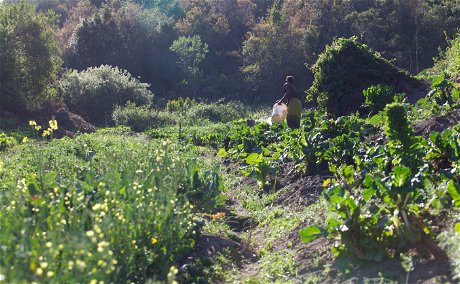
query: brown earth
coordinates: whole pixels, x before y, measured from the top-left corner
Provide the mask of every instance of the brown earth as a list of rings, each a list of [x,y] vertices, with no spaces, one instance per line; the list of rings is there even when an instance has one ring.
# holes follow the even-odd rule
[[[90,133],[95,131],[95,127],[80,116],[71,112],[64,106],[47,106],[36,112],[19,114],[6,111],[0,111],[0,119],[1,117],[0,129],[4,131],[27,127],[30,120],[36,121],[38,125],[42,126],[42,128],[46,128],[48,125],[48,121],[54,118],[58,123],[58,130],[54,131],[53,136],[56,138],[60,138],[66,136],[72,137],[80,133]]]
[[[416,135],[420,135],[426,137],[428,137],[430,133],[435,131],[440,132],[446,129],[456,125],[460,123],[460,109],[458,108],[445,115],[432,118],[413,124],[412,126]]]

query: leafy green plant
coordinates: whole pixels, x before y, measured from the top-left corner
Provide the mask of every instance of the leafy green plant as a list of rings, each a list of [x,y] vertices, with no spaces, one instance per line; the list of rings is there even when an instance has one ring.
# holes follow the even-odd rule
[[[394,103],[386,106],[385,111],[385,133],[388,137],[390,154],[394,156],[393,164],[397,164],[401,163],[413,169],[420,165],[421,159],[423,154],[420,150],[423,141],[416,137],[415,136],[413,131],[409,124],[405,107],[399,103]]]
[[[448,207],[450,203],[456,204],[460,200],[456,162],[458,158],[458,136],[453,130],[448,130],[443,133],[432,133],[429,143],[420,137],[415,137],[408,123],[404,106],[400,104],[391,104],[386,107],[385,113],[387,141],[380,140],[361,144],[363,149],[351,152],[354,160],[350,165],[340,160],[330,161],[330,168],[335,177],[324,182],[326,188],[322,195],[330,215],[324,228],[313,225],[300,230],[300,238],[307,243],[323,235],[338,239],[338,243],[332,248],[338,265],[343,267],[346,271],[350,269],[346,260],[351,255],[358,259],[379,261],[384,257],[398,256],[394,252],[402,252],[409,244],[423,242],[434,255],[439,254],[439,249],[431,240],[433,212],[438,212]]]
[[[363,90],[363,94],[365,99],[364,106],[368,108],[371,114],[374,114],[384,109],[387,104],[394,102],[395,92],[394,88],[391,86],[378,84],[378,85],[371,86],[367,89]]]
[[[222,194],[223,188],[223,184],[217,171],[208,170],[202,173],[201,173],[199,164],[195,158],[186,160],[186,181],[183,186],[183,191],[191,203],[192,202],[196,206],[198,210],[205,212],[210,211],[217,207],[222,206],[225,202],[225,198]]]
[[[452,107],[454,103],[458,101],[460,94],[459,90],[457,88],[454,83],[448,80],[442,75],[434,77],[432,81],[432,90],[428,96],[430,98],[435,101],[438,106],[442,106],[446,105]]]
[[[2,132],[0,134],[0,151],[2,151],[13,146],[17,144],[16,138],[8,136],[6,133]]]
[[[249,165],[246,167],[242,167],[240,170],[244,175],[252,177],[256,179],[258,183],[261,188],[266,188],[270,186],[268,178],[270,175],[275,176],[278,170],[278,165],[274,161],[263,156],[262,154],[253,153],[246,157],[245,162]]]

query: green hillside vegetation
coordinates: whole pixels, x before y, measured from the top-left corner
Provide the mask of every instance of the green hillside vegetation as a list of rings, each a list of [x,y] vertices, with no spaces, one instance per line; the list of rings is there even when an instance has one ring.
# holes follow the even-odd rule
[[[458,1],[402,0],[335,1],[313,0],[179,0],[141,1],[109,0],[1,1],[0,7],[0,283],[416,283],[455,283],[460,281],[460,34],[460,7]],[[272,106],[283,95],[281,89],[287,75],[292,75],[304,106],[299,129],[290,129],[285,121],[271,124]]]

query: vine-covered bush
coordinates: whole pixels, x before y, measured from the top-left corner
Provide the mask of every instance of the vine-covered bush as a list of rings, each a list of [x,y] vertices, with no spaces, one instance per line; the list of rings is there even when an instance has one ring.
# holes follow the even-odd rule
[[[176,120],[175,121],[174,116],[169,113],[165,112],[161,112],[153,109],[147,105],[141,106],[137,106],[133,102],[129,102],[124,106],[116,106],[113,112],[112,116],[113,120],[116,125],[125,125],[130,127],[134,131],[141,132],[152,128],[156,128],[164,126],[169,125],[175,124]]]
[[[405,87],[399,85],[404,81],[415,82],[408,75],[374,52],[365,45],[357,42],[356,36],[348,39],[342,38],[335,40],[331,45],[327,46],[325,51],[319,57],[312,69],[314,76],[314,81],[312,86],[308,91],[310,99],[316,98],[320,108],[333,115],[339,116],[351,113],[357,110],[364,102],[363,90],[367,89],[371,85],[383,84],[395,86],[396,91],[404,92]]]
[[[123,105],[130,101],[139,104],[147,104],[152,102],[153,95],[148,89],[149,85],[141,82],[135,78],[131,76],[131,74],[124,70],[106,65],[102,65],[99,67],[92,67],[80,72],[74,70],[69,73],[64,75],[59,84],[61,92],[64,97],[66,102],[71,110],[80,114],[88,118],[90,122],[100,125],[111,121],[112,112],[116,105]]]

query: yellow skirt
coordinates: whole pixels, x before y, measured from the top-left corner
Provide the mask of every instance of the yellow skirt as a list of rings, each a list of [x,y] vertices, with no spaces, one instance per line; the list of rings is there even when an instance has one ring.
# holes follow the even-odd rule
[[[300,123],[302,110],[302,104],[299,98],[292,98],[288,103],[287,117],[287,121],[288,127],[292,128],[293,129],[298,128],[300,127]]]

